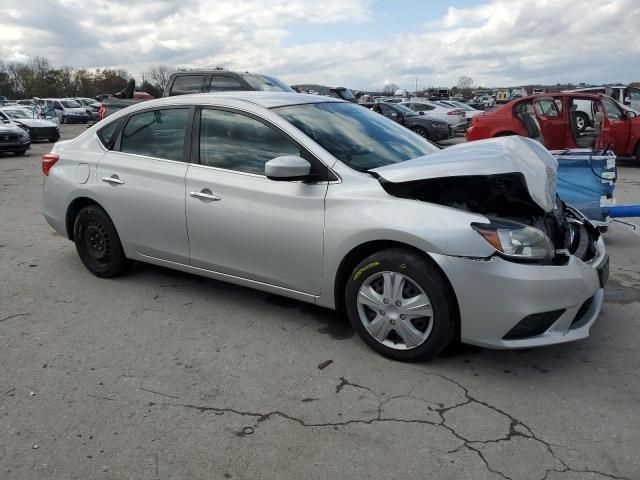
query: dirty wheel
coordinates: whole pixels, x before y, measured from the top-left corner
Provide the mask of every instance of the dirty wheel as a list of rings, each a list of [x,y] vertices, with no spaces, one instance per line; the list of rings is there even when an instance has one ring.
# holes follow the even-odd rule
[[[418,126],[411,129],[413,131],[424,138],[429,139],[430,139],[430,137],[428,131],[423,127]]]
[[[354,328],[369,346],[383,355],[400,361],[421,361],[436,355],[449,344],[455,331],[454,309],[451,305],[450,288],[440,271],[426,258],[402,249],[388,249],[370,256],[356,267],[349,278],[346,290],[346,301],[347,313]]]
[[[84,207],[77,215],[74,226],[74,240],[79,257],[85,266],[90,272],[99,277],[112,277],[123,273],[131,262],[126,258],[117,233],[109,217],[103,209],[95,205]]]

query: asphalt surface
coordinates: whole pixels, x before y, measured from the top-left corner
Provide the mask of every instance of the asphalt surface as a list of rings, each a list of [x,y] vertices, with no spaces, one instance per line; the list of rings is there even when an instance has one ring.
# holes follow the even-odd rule
[[[42,217],[40,157],[50,145],[36,144],[25,158],[0,154],[0,426],[0,479],[303,479],[464,479],[563,480],[640,478],[640,387],[638,343],[640,336],[640,232],[615,222],[606,237],[612,263],[604,310],[587,341],[526,351],[493,351],[463,345],[428,363],[409,365],[386,360],[369,350],[340,316],[328,310],[252,290],[142,264],[126,276],[111,280],[96,279],[83,268],[70,241],[55,234]],[[640,202],[640,167],[631,161],[620,162],[617,203]],[[63,139],[75,136],[85,126],[64,126]]]

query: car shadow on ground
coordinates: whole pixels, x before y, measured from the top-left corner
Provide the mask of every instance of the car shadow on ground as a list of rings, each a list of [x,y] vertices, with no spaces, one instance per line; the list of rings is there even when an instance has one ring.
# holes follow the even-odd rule
[[[213,295],[222,295],[227,299],[247,308],[268,306],[278,316],[278,310],[282,310],[281,318],[286,322],[291,319],[291,326],[286,328],[290,333],[300,327],[301,320],[306,327],[310,319],[317,332],[330,336],[333,340],[345,340],[353,338],[355,333],[345,314],[304,302],[263,292],[249,288],[149,264],[136,263],[129,275],[132,281],[150,284],[157,283],[159,288],[180,289],[187,290],[204,301]],[[473,375],[480,376],[480,372],[497,373],[515,377],[520,374],[565,374],[571,367],[581,363],[587,364],[591,362],[589,354],[590,347],[585,345],[584,340],[565,344],[530,349],[514,350],[495,350],[454,342],[436,357],[421,364],[430,367],[444,366],[453,370],[464,370]],[[633,301],[637,298],[636,292],[621,291],[619,287],[613,286],[611,301],[615,303]],[[378,355],[371,350],[371,355]]]

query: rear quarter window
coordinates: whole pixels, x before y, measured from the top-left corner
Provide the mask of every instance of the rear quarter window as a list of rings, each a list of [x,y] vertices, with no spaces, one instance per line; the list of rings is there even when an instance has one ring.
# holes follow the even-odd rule
[[[116,135],[118,132],[123,121],[123,117],[112,122],[100,129],[97,133],[98,138],[105,148],[110,149],[113,145]]]

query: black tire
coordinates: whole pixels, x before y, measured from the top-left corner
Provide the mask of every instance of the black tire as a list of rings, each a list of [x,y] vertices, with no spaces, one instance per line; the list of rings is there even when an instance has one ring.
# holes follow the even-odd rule
[[[411,129],[411,130],[424,138],[429,140],[430,136],[428,130],[425,128],[420,126],[416,126]]]
[[[579,133],[581,133],[585,131],[591,124],[589,117],[586,113],[582,112],[577,112],[575,113],[576,117],[576,125],[578,129]]]
[[[353,327],[363,340],[374,350],[386,357],[401,361],[412,362],[424,361],[440,353],[452,340],[457,330],[454,297],[448,283],[438,268],[426,257],[401,248],[392,248],[370,255],[354,268],[347,282],[345,294],[345,303],[347,314]],[[412,348],[401,349],[390,347],[380,342],[368,331],[360,317],[357,299],[361,286],[383,272],[393,272],[401,274],[424,291],[430,301],[433,316],[416,319],[425,322],[424,332],[428,325],[431,321],[430,332],[422,343]],[[400,339],[390,325],[391,331],[385,341],[395,343],[394,337]],[[371,309],[370,315],[378,314]],[[391,325],[396,325],[392,320]]]
[[[90,205],[80,210],[76,217],[74,224],[74,240],[78,254],[82,262],[89,271],[98,277],[105,278],[113,277],[124,273],[132,262],[126,258],[117,232],[110,218],[102,208],[96,205]]]
[[[27,150],[21,150],[17,151],[13,151],[14,155],[18,156],[22,156],[25,155],[26,151]]]

